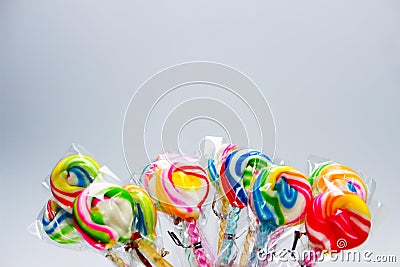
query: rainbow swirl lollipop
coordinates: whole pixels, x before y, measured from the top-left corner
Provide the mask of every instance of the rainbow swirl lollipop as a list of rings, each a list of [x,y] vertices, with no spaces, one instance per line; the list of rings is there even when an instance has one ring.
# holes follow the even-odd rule
[[[205,170],[199,165],[189,162],[182,157],[167,155],[161,155],[157,160],[146,167],[142,173],[141,180],[144,187],[157,202],[156,205],[158,209],[170,215],[178,217],[185,220],[192,246],[194,247],[193,252],[199,266],[211,266],[210,262],[206,259],[205,244],[206,240],[202,240],[196,222],[201,212],[202,205],[207,198],[209,191],[209,184]]]
[[[100,164],[91,157],[83,155],[72,155],[63,159],[56,165],[51,174],[50,179],[50,185],[52,193],[56,201],[62,208],[70,213],[72,212],[72,207],[75,199],[83,189],[90,185],[99,174]]]
[[[331,189],[338,189],[344,192],[350,192],[354,193],[360,197],[365,201],[367,200],[367,188],[365,184],[359,175],[355,171],[348,167],[341,164],[333,163],[328,163],[330,164],[325,164],[319,167],[311,174],[310,181],[312,185],[313,192],[314,196],[316,196],[327,191]]]
[[[203,205],[209,193],[209,183],[204,169],[199,165],[187,162],[183,159],[179,160],[164,158],[160,156],[160,159],[147,166],[143,172],[141,179],[143,186],[150,194],[152,198],[157,200],[157,208],[170,215],[184,219],[191,218],[198,219]]]
[[[135,224],[135,229],[140,232],[143,236],[147,237],[151,242],[154,242],[156,238],[156,234],[157,214],[153,201],[148,194],[144,189],[136,185],[132,184],[128,184],[123,186],[123,190],[124,189],[129,192],[132,198],[133,202],[135,206],[134,212],[135,212],[134,216],[136,221]]]
[[[122,242],[130,240],[132,233],[132,227],[134,210],[134,206],[131,194],[119,186],[109,183],[93,183],[88,187],[82,191],[80,195],[74,201],[73,213],[74,223],[77,229],[88,244],[99,250],[104,250],[112,247],[118,242]]]
[[[266,155],[258,151],[250,149],[237,149],[227,155],[225,161],[222,162],[220,173],[220,181],[222,190],[232,207],[229,213],[227,225],[221,247],[221,251],[218,257],[218,264],[223,265],[229,264],[229,259],[231,255],[231,251],[234,244],[234,237],[236,233],[237,225],[239,220],[241,209],[247,207],[248,199],[248,192],[254,182],[255,178],[262,169],[266,168],[272,164],[270,158]]]
[[[280,226],[287,225],[292,225],[300,223],[304,221],[308,207],[311,205],[312,197],[311,187],[306,176],[294,168],[287,166],[274,166],[269,169],[263,170],[258,176],[253,186],[253,190],[250,199],[250,206],[260,222],[259,232],[256,241],[250,261],[255,261],[257,251],[261,250],[267,242],[269,234],[274,231]]]
[[[362,198],[350,192],[336,192],[327,191],[315,197],[306,217],[306,227],[307,235],[311,244],[315,250],[334,252],[338,252],[344,249],[352,249],[362,244],[368,237],[371,224],[371,219],[369,210]]]
[[[71,214],[67,213],[65,210],[61,209],[59,205],[53,200],[48,200],[46,207],[43,213],[42,221],[43,229],[50,239],[60,244],[76,244],[82,241],[82,239],[79,233],[75,228],[73,222]]]

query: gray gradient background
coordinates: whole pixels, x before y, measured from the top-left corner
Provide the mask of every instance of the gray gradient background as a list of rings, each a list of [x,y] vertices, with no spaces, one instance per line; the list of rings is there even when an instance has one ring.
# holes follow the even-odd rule
[[[274,3],[233,3],[229,1],[203,1],[195,4],[184,1],[165,1],[153,4],[130,1],[2,1],[0,3],[0,59],[1,117],[0,170],[2,189],[0,196],[0,266],[56,266],[105,266],[111,265],[96,253],[81,253],[61,249],[39,240],[25,231],[47,198],[40,184],[58,159],[72,142],[81,143],[102,162],[106,162],[119,176],[128,177],[128,172],[124,162],[121,137],[123,116],[130,98],[143,81],[156,72],[171,65],[192,60],[206,60],[224,63],[241,70],[256,82],[269,101],[276,121],[277,153],[291,164],[305,171],[305,161],[310,153],[335,159],[363,171],[376,179],[378,186],[375,198],[385,204],[385,210],[364,248],[373,250],[377,254],[396,254],[399,260],[400,216],[398,210],[399,194],[397,165],[399,160],[400,71],[400,1],[305,1]]]

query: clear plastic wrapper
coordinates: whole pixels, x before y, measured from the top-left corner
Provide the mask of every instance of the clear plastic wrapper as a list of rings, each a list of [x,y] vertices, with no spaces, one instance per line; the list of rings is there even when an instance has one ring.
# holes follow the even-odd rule
[[[121,181],[106,167],[102,166],[79,145],[73,145],[56,165],[49,176],[43,184],[50,189],[52,196],[40,212],[36,220],[27,230],[41,238],[63,247],[81,250],[93,248],[98,251],[117,266],[171,266],[157,250],[157,235],[156,231],[157,219],[157,214],[152,200],[145,190],[134,184],[127,184],[123,187],[108,181],[117,182]]]
[[[212,143],[205,149],[205,153],[208,157],[208,176],[214,187],[221,205],[220,211],[214,210],[214,212],[220,219],[218,250],[218,255],[216,263],[217,266],[224,266],[236,264],[243,264],[250,259],[250,252],[253,245],[255,234],[256,222],[251,210],[248,210],[248,195],[257,175],[264,169],[269,167],[272,163],[271,159],[266,155],[256,150],[240,148],[238,145],[230,144],[222,144],[222,139],[217,137],[206,137],[206,143]],[[244,216],[245,214],[246,235],[241,245],[238,247],[238,230],[242,228],[239,223]]]
[[[249,266],[265,266],[268,262],[268,258],[263,259],[262,255],[270,255],[270,250],[268,243],[280,232],[287,227],[300,224],[304,222],[309,206],[311,205],[312,197],[311,187],[308,180],[308,177],[293,167],[282,165],[272,165],[259,173],[253,185],[250,197],[250,206],[257,218],[259,222],[256,241],[249,262]]]
[[[371,178],[347,166],[333,161],[320,158],[312,155],[308,160],[310,181],[313,192],[313,202],[308,212],[305,224],[306,236],[309,241],[308,250],[314,252],[300,262],[306,265],[313,266],[328,254],[335,254],[345,250],[350,250],[355,249],[365,242],[369,236],[375,214],[370,211],[376,212],[381,203],[373,199],[376,186],[376,182]]]
[[[93,182],[106,181],[116,182],[120,179],[110,171],[107,166],[102,165],[81,146],[77,144],[72,144],[55,165],[52,171],[42,183],[50,191],[51,195],[48,201],[38,215],[36,220],[31,224],[28,230],[33,234],[39,237],[62,247],[79,250],[86,249],[87,247],[75,228],[72,217],[72,208],[75,198],[87,187]]]
[[[199,229],[200,224],[198,220],[201,216],[203,204],[206,202],[209,196],[210,187],[205,170],[187,155],[167,154],[162,154],[153,162],[144,168],[140,180],[141,183],[155,201],[158,209],[163,212],[171,216],[176,220],[185,224],[180,227],[189,236],[190,244],[183,244],[174,232],[170,232],[171,237],[173,237],[175,243],[187,249],[186,251],[188,260],[195,259],[199,266],[211,266],[213,259],[212,251],[209,251],[208,241],[204,237]],[[181,223],[177,221],[176,225]]]

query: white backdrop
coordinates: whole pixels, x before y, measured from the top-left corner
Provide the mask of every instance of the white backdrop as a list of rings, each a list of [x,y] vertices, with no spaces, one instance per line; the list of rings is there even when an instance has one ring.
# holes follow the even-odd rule
[[[195,4],[182,1],[164,1],[160,3],[141,3],[135,1],[12,1],[1,0],[0,5],[0,79],[1,97],[0,172],[3,192],[0,196],[0,266],[111,266],[108,262],[95,253],[81,253],[62,249],[41,241],[26,232],[25,228],[31,223],[47,197],[40,184],[72,141],[80,143],[121,177],[129,177],[122,151],[122,120],[129,100],[141,83],[154,73],[174,64],[195,60],[214,61],[230,65],[244,72],[256,82],[270,103],[276,123],[277,154],[290,164],[304,171],[308,154],[315,154],[334,159],[361,170],[377,180],[376,199],[384,203],[385,211],[375,226],[373,234],[363,248],[372,250],[376,254],[396,254],[399,260],[399,226],[397,174],[400,128],[399,123],[400,107],[398,103],[400,80],[400,3],[396,1],[322,1],[233,3],[229,1],[204,1]]]

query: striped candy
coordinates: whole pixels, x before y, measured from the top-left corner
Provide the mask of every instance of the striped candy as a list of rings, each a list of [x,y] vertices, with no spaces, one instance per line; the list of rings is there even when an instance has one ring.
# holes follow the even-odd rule
[[[135,222],[134,221],[135,230],[140,232],[144,236],[148,238],[152,241],[155,241],[156,236],[157,213],[153,202],[148,193],[142,188],[136,185],[132,184],[128,184],[123,186],[124,189],[129,192],[132,198],[133,202],[135,206],[134,212]]]
[[[222,164],[220,174],[220,181],[223,192],[233,207],[244,208],[248,202],[247,190],[249,189],[254,181],[254,179],[263,168],[265,168],[271,164],[270,158],[266,155],[258,151],[249,149],[240,149],[234,151],[227,156],[225,161]]]
[[[338,190],[348,192],[352,192],[361,197],[365,202],[367,199],[367,189],[365,184],[358,174],[350,168],[341,164],[331,163],[329,164],[325,164],[316,169],[312,174],[310,178],[310,183],[311,181],[314,196],[318,195],[329,190]]]
[[[201,208],[207,197],[209,192],[209,184],[205,170],[199,165],[195,163],[189,162],[182,157],[162,155],[158,160],[152,163],[145,168],[142,173],[141,180],[143,186],[149,193],[151,197],[157,201],[156,205],[159,209],[168,214],[179,217],[183,219],[191,218],[198,219]]]
[[[72,155],[63,159],[56,165],[51,174],[50,179],[50,186],[54,197],[57,202],[62,208],[71,213],[74,200],[79,195],[82,190],[91,184],[98,175],[100,167],[100,164],[91,157],[83,155]]]
[[[79,243],[82,239],[78,232],[75,228],[73,222],[71,214],[67,213],[65,210],[61,209],[59,205],[53,200],[48,200],[45,209],[43,213],[42,221],[43,229],[49,238],[60,244],[74,244]]]
[[[311,187],[306,176],[294,168],[287,166],[274,166],[268,169],[265,169],[257,176],[252,189],[250,200],[250,205],[253,211],[261,223],[269,223],[277,226],[300,223],[304,220],[308,208],[311,204],[312,196]]]
[[[358,196],[350,192],[343,192],[339,193],[328,191],[315,197],[313,203],[306,216],[306,229],[309,240],[314,249],[325,250],[332,252],[338,252],[344,249],[352,249],[362,244],[367,239],[371,224],[370,212],[365,202]]]
[[[85,241],[98,250],[103,250],[113,247],[118,241],[123,242],[129,240],[131,236],[134,210],[134,204],[130,193],[118,186],[113,184],[102,182],[104,183],[93,183],[88,187],[82,191],[80,195],[74,200],[73,215],[74,223],[77,229],[81,234]]]
[[[229,154],[238,149],[239,149],[239,146],[232,144],[224,144],[218,149],[212,157],[208,159],[208,169],[207,167],[208,175],[209,177],[211,182],[218,191],[220,188],[220,172],[222,165],[225,161]]]

